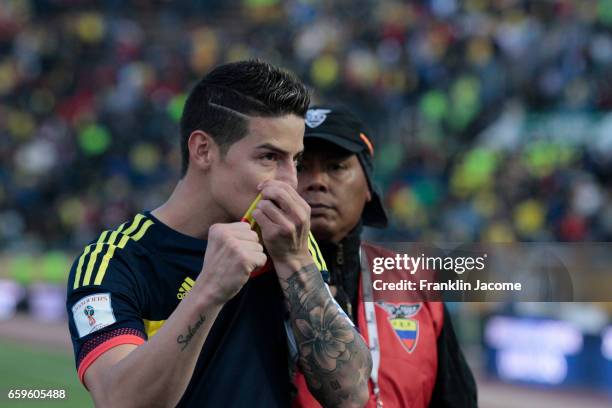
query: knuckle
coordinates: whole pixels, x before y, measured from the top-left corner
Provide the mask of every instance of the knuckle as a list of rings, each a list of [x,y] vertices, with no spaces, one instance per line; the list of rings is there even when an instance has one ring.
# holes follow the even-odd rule
[[[295,233],[296,231],[296,226],[290,222],[283,227],[283,232],[288,235],[291,235]]]
[[[239,254],[242,263],[247,263],[247,264],[251,262],[253,256],[250,252],[250,251],[241,250]]]
[[[228,249],[233,252],[239,252],[240,248],[238,241],[234,238],[232,237],[228,237],[226,241],[226,245]]]
[[[212,224],[209,228],[209,235],[213,236],[217,234],[218,232],[219,224]]]
[[[304,224],[307,214],[303,211],[300,210],[296,212],[296,220],[298,225],[300,225]]]
[[[245,262],[242,269],[245,274],[249,275],[257,265],[255,261],[253,260],[248,261],[250,262]]]

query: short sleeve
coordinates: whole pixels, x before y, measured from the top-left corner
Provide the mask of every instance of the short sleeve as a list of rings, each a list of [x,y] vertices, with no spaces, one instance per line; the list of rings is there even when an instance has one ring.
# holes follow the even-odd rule
[[[79,379],[83,382],[85,372],[96,359],[111,348],[124,344],[142,345],[146,339],[144,324],[142,318],[143,302],[134,268],[121,253],[107,256],[112,247],[110,244],[90,244],[75,261],[69,275],[66,307],[69,321],[69,327]]]

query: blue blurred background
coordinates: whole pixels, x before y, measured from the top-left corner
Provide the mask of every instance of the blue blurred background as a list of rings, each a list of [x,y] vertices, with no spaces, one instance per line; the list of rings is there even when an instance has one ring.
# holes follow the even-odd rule
[[[480,242],[612,241],[612,0],[518,0],[324,1],[320,0],[164,1],[142,0],[97,2],[81,0],[1,0],[0,11],[0,357],[22,355],[34,367],[49,359],[49,365],[36,370],[63,373],[49,376],[74,391],[65,404],[82,407],[87,399],[72,370],[63,311],[64,282],[73,256],[103,229],[118,225],[142,209],[151,209],[163,202],[177,180],[179,167],[178,121],[189,86],[211,68],[222,62],[258,57],[291,69],[311,87],[316,101],[345,103],[369,124],[376,142],[377,176],[393,221],[391,229],[367,232],[372,240]],[[451,304],[456,326],[479,381],[482,407],[531,406],[609,406],[612,387],[612,305],[600,304]],[[9,379],[12,371],[0,358],[0,386],[33,385],[44,378]],[[536,333],[572,342],[537,341]]]

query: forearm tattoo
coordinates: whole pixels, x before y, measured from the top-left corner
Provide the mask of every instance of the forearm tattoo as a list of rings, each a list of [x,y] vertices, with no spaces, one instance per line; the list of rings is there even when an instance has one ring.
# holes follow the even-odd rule
[[[182,345],[180,350],[183,351],[187,348],[193,337],[202,326],[206,319],[205,315],[200,314],[198,320],[194,324],[192,328],[191,325],[188,325],[187,330],[187,335],[180,334],[177,338],[177,343]]]
[[[313,264],[304,267],[285,280],[281,280],[281,285],[285,294],[295,337],[298,345],[300,365],[309,385],[311,392],[326,406],[336,406],[357,397],[354,392],[367,384],[371,368],[371,360],[368,349],[363,340],[334,301],[326,288],[318,268]]]

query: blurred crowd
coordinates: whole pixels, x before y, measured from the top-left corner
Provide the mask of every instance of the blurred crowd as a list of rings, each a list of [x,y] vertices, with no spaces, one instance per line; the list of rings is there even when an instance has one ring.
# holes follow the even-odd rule
[[[376,143],[377,170],[394,226],[371,236],[384,239],[510,242],[517,241],[607,241],[612,239],[612,88],[612,0],[459,0],[383,1],[263,0],[178,2],[143,0],[104,2],[103,7],[84,0],[2,0],[0,8],[0,251],[15,253],[29,251],[76,250],[104,229],[121,223],[137,211],[159,206],[175,183],[179,170],[178,121],[188,88],[215,64],[257,56],[291,69],[313,89],[316,100],[346,103],[370,125]]]

